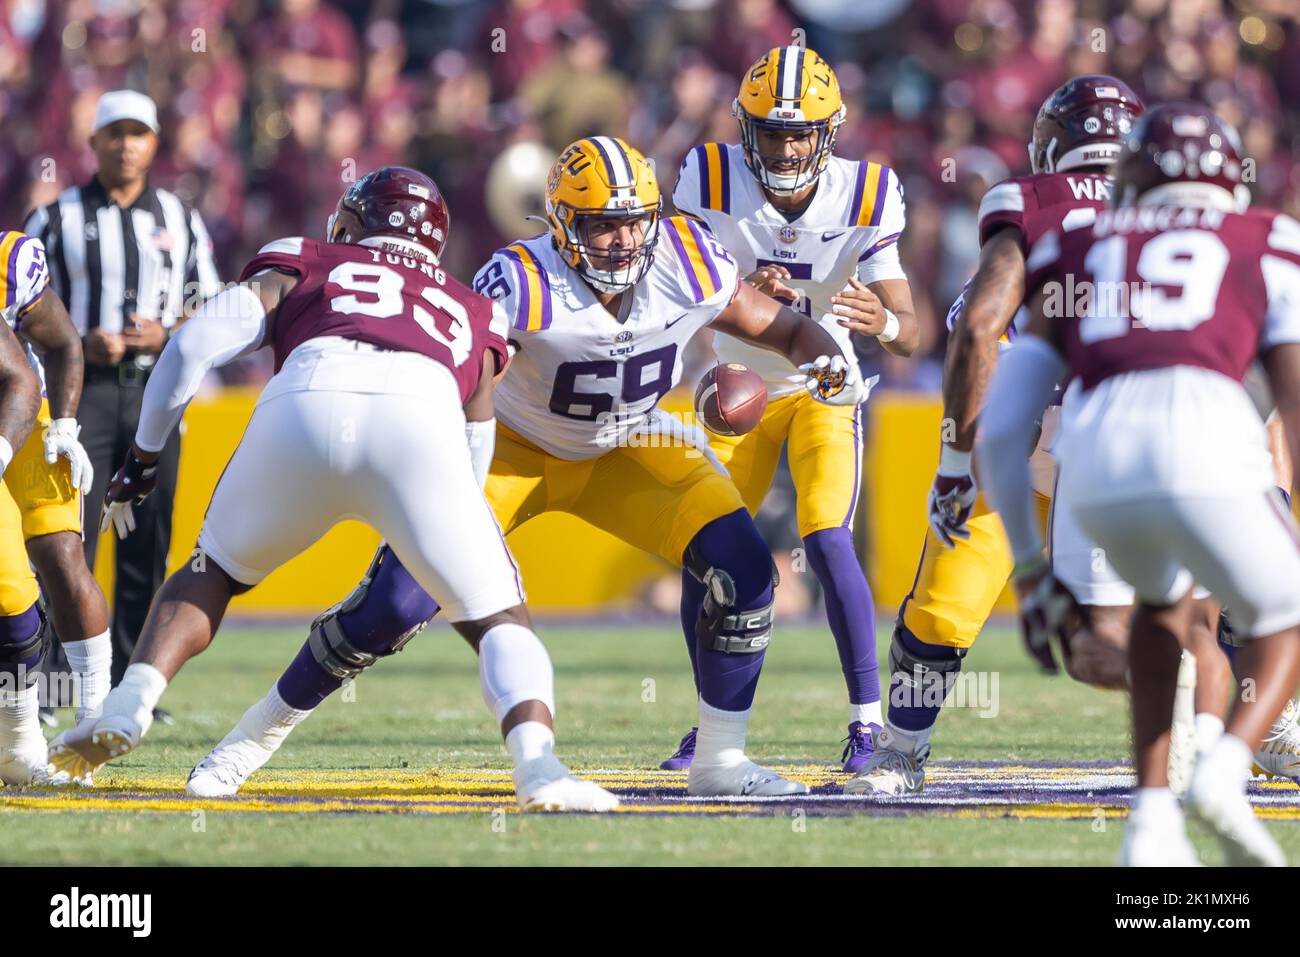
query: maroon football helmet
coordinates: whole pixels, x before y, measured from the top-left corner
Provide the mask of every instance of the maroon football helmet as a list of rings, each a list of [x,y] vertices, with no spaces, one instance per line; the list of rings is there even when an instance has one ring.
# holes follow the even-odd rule
[[[332,242],[356,243],[365,238],[377,236],[397,238],[417,243],[429,250],[436,260],[440,260],[447,241],[449,226],[449,211],[438,187],[430,177],[413,169],[387,165],[368,174],[351,185],[342,195],[327,225],[327,239]]]
[[[1081,167],[1111,165],[1118,159],[1123,141],[1144,109],[1142,102],[1128,85],[1109,75],[1091,74],[1072,78],[1047,97],[1037,115],[1029,148],[1031,168],[1034,173],[1060,172]]]
[[[1141,118],[1125,144],[1116,166],[1115,203],[1120,206],[1132,205],[1144,193],[1157,187],[1176,183],[1209,185],[1221,188],[1234,200],[1237,208],[1244,211],[1250,200],[1249,189],[1243,181],[1243,149],[1237,131],[1208,107],[1194,102],[1173,102],[1158,105]]]

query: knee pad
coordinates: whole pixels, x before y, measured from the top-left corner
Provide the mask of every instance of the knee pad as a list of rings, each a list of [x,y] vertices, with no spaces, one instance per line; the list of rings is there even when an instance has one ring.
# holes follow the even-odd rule
[[[51,649],[51,629],[45,616],[38,604],[34,604],[29,610],[18,615],[8,617],[2,633],[4,640],[0,645],[0,674],[13,675],[21,688],[28,688],[35,684],[38,674],[44,666]],[[31,634],[21,638],[17,636],[35,624],[35,629]]]
[[[316,661],[327,672],[343,680],[354,678],[381,658],[395,654],[428,624],[438,609],[438,605],[415,582],[387,546],[381,546],[361,582],[348,596],[313,621],[308,642]]]
[[[961,670],[966,650],[947,646],[936,646],[926,645],[909,632],[899,620],[892,635],[889,657],[891,680],[896,678],[902,682],[917,685],[935,680],[934,675],[947,687]]]
[[[756,594],[742,595],[736,580],[730,571],[711,562],[706,555],[707,547],[701,541],[704,532],[694,538],[684,554],[684,568],[706,588],[702,616],[696,624],[696,637],[702,647],[726,653],[746,654],[764,651],[771,640],[774,603],[774,588],[779,582],[779,576],[764,543],[761,554],[768,567],[767,582]]]

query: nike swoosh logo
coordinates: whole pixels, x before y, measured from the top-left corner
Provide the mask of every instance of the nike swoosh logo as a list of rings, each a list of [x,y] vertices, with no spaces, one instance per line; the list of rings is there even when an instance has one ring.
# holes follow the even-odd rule
[[[687,317],[688,313],[687,314],[683,314],[670,322],[666,323],[665,328],[670,328],[678,322]]]
[[[827,242],[844,235],[844,231],[833,233],[823,233],[821,237],[821,242]]]

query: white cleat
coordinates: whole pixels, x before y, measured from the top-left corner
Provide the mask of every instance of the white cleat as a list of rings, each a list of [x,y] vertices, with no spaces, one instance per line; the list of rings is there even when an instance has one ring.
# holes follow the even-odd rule
[[[606,812],[615,810],[621,804],[617,796],[592,782],[574,778],[563,764],[551,753],[517,766],[513,772],[517,799],[523,811],[571,812]]]
[[[1300,784],[1300,707],[1296,701],[1290,701],[1254,755],[1255,770],[1271,778],[1276,777],[1288,778]]]
[[[230,797],[238,793],[249,777],[269,760],[275,751],[248,739],[231,741],[224,740],[196,765],[189,775],[186,786],[187,794],[201,798]]]
[[[925,762],[929,755],[928,744],[919,755],[914,756],[902,751],[882,745],[882,736],[877,735],[876,749],[863,770],[843,784],[843,794],[902,796],[920,793],[924,789],[925,775]]]
[[[1189,839],[1180,826],[1176,828],[1167,825],[1159,827],[1144,826],[1132,817],[1125,831],[1117,864],[1122,867],[1197,867],[1202,866]]]
[[[1245,781],[1225,780],[1210,773],[1202,767],[1195,771],[1185,801],[1187,811],[1208,826],[1220,838],[1229,866],[1259,866],[1286,867],[1285,855],[1275,840],[1255,815],[1244,790]]]
[[[1170,745],[1167,769],[1169,788],[1177,797],[1182,797],[1189,787],[1196,758],[1196,739],[1194,698],[1196,686],[1196,659],[1189,652],[1183,651],[1177,678],[1177,684],[1171,728]]]
[[[140,727],[130,716],[121,713],[95,718],[81,723],[57,736],[49,745],[48,760],[56,772],[65,772],[72,780],[84,780],[109,761],[126,755],[138,745],[142,735]]]
[[[810,793],[807,785],[784,777],[772,770],[761,766],[745,758],[736,763],[723,765],[702,765],[697,756],[688,773],[687,791],[690,796],[713,797],[727,796],[754,797],[801,795]]]
[[[48,762],[44,738],[32,740],[29,744],[12,747],[0,747],[0,785],[11,787],[25,787],[31,785],[46,785],[60,783],[56,781],[54,771]]]

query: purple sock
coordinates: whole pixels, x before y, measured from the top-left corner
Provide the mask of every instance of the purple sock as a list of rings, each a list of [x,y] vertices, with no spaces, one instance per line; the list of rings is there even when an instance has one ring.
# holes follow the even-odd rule
[[[358,606],[338,616],[338,624],[349,641],[358,649],[377,654],[387,651],[398,636],[433,617],[438,609],[436,602],[419,586],[390,549],[385,547],[382,559],[366,594]],[[305,710],[314,708],[342,685],[342,680],[324,669],[316,660],[309,643],[304,643],[293,661],[278,681],[277,688],[282,699],[292,707]]]
[[[743,611],[762,609],[773,601],[772,569],[769,551],[747,511],[741,509],[710,522],[697,534],[686,551],[696,565],[724,570],[731,577],[736,589],[736,610]],[[704,701],[713,707],[728,711],[746,711],[752,705],[766,652],[730,653],[713,650],[710,636],[700,627],[692,628],[692,621],[701,623],[704,588],[699,587],[700,611],[693,617],[683,608],[683,623],[689,642],[694,635],[697,642],[695,660],[698,690]]]
[[[0,648],[9,645],[18,645],[28,642],[37,632],[40,627],[41,621],[37,608],[34,604],[27,609],[15,615],[0,616]],[[37,668],[43,657],[43,642],[21,660],[5,662],[14,669],[22,668],[31,671]]]
[[[954,670],[941,676],[936,672],[922,672],[919,684],[914,674],[899,671],[891,674],[888,709],[888,721],[901,730],[912,732],[920,731],[933,727],[941,711],[943,699],[958,675]],[[910,633],[900,620],[896,626],[893,640],[901,645],[904,650],[917,658],[932,660],[937,664],[962,657],[958,650],[947,646],[927,645]],[[943,681],[942,691],[934,682]]]
[[[809,561],[822,586],[829,625],[835,639],[851,704],[870,704],[880,700],[873,599],[853,545],[852,534],[848,528],[839,527],[814,531],[804,539]]]
[[[695,623],[700,616],[706,592],[704,585],[695,579],[687,570],[683,569],[681,575],[680,618],[691,664],[695,686],[698,694],[700,687],[698,652],[698,640],[695,633]]]

